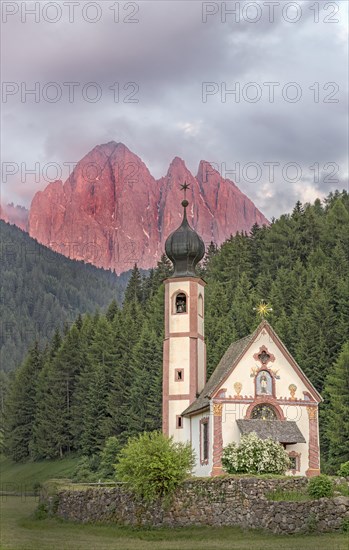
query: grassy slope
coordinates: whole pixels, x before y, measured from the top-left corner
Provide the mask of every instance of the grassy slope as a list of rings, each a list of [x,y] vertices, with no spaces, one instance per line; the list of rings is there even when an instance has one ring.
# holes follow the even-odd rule
[[[326,550],[330,549],[341,550],[348,550],[348,537],[344,534],[312,535],[302,536],[277,536],[253,531],[244,531],[238,528],[208,528],[156,529],[137,529],[108,525],[99,525],[70,523],[53,519],[34,520],[33,513],[37,504],[35,497],[3,497],[1,504],[1,550],[85,550],[89,548],[96,550],[218,550],[291,550],[297,548],[301,550]]]
[[[41,483],[51,478],[69,478],[73,471],[78,460],[77,458],[73,458],[60,460],[49,460],[37,462],[20,464],[15,463],[4,457],[0,457],[1,483],[1,492],[9,492],[24,493],[33,491],[34,483]]]

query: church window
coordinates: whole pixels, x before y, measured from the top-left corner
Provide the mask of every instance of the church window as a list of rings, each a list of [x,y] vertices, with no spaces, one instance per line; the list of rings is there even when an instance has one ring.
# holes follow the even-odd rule
[[[178,293],[175,299],[175,312],[178,313],[186,313],[187,309],[187,299],[185,294],[183,293]]]
[[[204,423],[203,426],[203,459],[206,460],[208,459],[208,423]]]
[[[184,369],[175,369],[175,381],[183,381],[184,379]]]
[[[272,420],[277,420],[277,415],[274,408],[270,405],[266,404],[259,404],[253,408],[251,415],[251,419]]]
[[[176,428],[178,429],[183,428],[183,420],[182,416],[178,415],[176,417]]]
[[[200,294],[198,298],[198,315],[202,317],[203,317],[203,298],[201,294]]]
[[[300,453],[298,453],[294,451],[293,451],[289,453],[288,454],[290,462],[289,470],[291,470],[295,475],[295,473],[300,471],[300,457],[301,457]]]
[[[208,418],[203,418],[200,422],[200,460],[201,464],[206,464],[208,463],[209,455],[209,427]]]
[[[263,365],[267,363],[270,359],[270,356],[266,350],[262,350],[258,357]]]

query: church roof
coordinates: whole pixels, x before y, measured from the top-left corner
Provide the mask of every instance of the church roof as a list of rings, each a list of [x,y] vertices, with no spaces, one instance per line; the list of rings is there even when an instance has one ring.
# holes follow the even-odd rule
[[[242,434],[249,434],[253,432],[261,439],[265,439],[270,438],[281,443],[289,444],[300,443],[305,443],[306,441],[295,421],[268,420],[256,419],[238,419],[236,421]]]
[[[223,356],[218,365],[207,382],[203,390],[197,399],[184,411],[183,415],[195,412],[205,408],[209,405],[211,395],[223,380],[230,370],[232,366],[243,353],[249,344],[254,338],[255,333],[254,333],[231,344]]]
[[[197,263],[204,257],[205,251],[205,245],[202,239],[189,224],[187,219],[186,210],[189,204],[186,199],[181,202],[184,209],[182,222],[180,226],[168,236],[165,245],[166,256],[173,262],[174,270],[172,277],[197,277],[195,270]],[[189,186],[185,183],[183,188],[185,189]]]
[[[303,372],[290,353],[267,321],[264,319],[253,333],[231,344],[221,359],[218,365],[207,382],[199,396],[181,415],[189,415],[200,411],[209,407],[210,400],[215,391],[230,373],[243,355],[249,346],[255,339],[260,332],[264,328],[279,342],[285,354],[292,363],[294,368],[302,378],[319,403],[322,399],[320,395]]]

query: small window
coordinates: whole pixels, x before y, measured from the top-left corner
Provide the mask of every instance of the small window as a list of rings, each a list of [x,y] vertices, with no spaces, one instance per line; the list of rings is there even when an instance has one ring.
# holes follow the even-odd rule
[[[183,381],[184,379],[184,369],[175,369],[175,381]]]
[[[187,305],[186,300],[187,302],[186,296],[184,293],[180,293],[176,296],[175,303],[175,312],[178,313],[186,313],[187,309]]]
[[[292,469],[291,470],[293,469],[296,470],[297,468],[297,460],[296,456],[289,456],[290,464],[290,468],[288,469]]]
[[[207,417],[200,420],[200,461],[201,465],[208,464],[209,456],[209,421]]]
[[[203,317],[203,298],[201,294],[200,294],[198,298],[198,315],[202,317]]]
[[[290,451],[292,452],[288,453],[289,458],[290,462],[289,470],[292,471],[293,474],[300,471],[300,464],[301,454],[294,451]]]
[[[183,427],[183,420],[182,416],[178,415],[176,417],[176,425],[177,429],[179,429]]]
[[[205,422],[203,425],[203,460],[208,460],[208,454],[209,450],[208,445],[208,422]]]

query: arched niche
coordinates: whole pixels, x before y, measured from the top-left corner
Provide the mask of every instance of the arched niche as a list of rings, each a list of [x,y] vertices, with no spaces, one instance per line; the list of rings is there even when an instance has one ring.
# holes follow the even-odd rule
[[[175,292],[172,298],[172,314],[184,314],[188,313],[188,297],[187,293],[181,290]]]
[[[274,381],[272,374],[268,370],[264,369],[260,369],[257,373],[255,377],[255,396],[262,396],[269,395],[271,396],[275,394]]]

